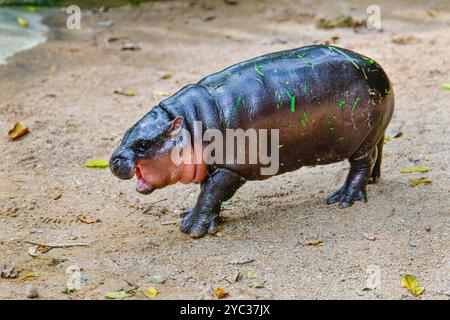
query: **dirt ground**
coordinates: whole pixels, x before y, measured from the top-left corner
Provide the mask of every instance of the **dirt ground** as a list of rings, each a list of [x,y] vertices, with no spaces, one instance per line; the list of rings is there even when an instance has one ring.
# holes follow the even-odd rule
[[[416,299],[401,286],[400,275],[413,274],[426,290],[418,299],[450,299],[449,216],[449,177],[450,91],[443,89],[441,83],[450,82],[450,2],[444,1],[379,1],[383,32],[371,31],[354,32],[351,28],[320,30],[313,23],[321,16],[334,17],[343,12],[362,19],[371,1],[335,1],[240,1],[238,5],[228,5],[221,1],[181,1],[148,3],[135,7],[122,7],[100,14],[84,11],[81,30],[66,30],[63,12],[47,20],[53,26],[48,42],[16,56],[0,67],[0,210],[0,264],[14,267],[20,272],[16,279],[0,279],[0,299],[24,299],[26,285],[38,287],[40,299],[104,299],[108,292],[129,288],[127,281],[141,288],[154,287],[160,292],[155,299],[213,299],[211,288],[224,287],[231,299]],[[397,106],[387,134],[392,137],[401,131],[403,136],[386,142],[381,183],[368,186],[369,201],[344,210],[324,204],[326,197],[343,183],[348,167],[347,162],[299,170],[261,182],[250,182],[242,187],[224,210],[222,228],[218,235],[195,240],[179,231],[179,210],[193,206],[198,192],[198,185],[175,185],[143,197],[134,191],[135,181],[119,181],[106,169],[85,169],[84,161],[107,159],[127,129],[168,93],[173,93],[183,86],[234,63],[266,53],[328,40],[338,34],[337,45],[358,51],[373,58],[383,66],[394,84]],[[46,243],[87,243],[91,246],[53,249],[37,257],[31,257],[27,241]],[[80,265],[85,283],[73,294],[63,294],[67,279],[66,267]],[[28,126],[31,133],[17,141],[8,141],[7,132],[17,120]],[[372,269],[380,270],[380,283],[375,290],[363,290]],[[430,168],[428,173],[401,174],[400,170],[414,166]],[[112,93],[119,88],[133,88],[136,96],[123,96]],[[428,178],[433,182],[412,187],[409,179]],[[121,50],[124,42],[140,46],[140,51]],[[81,215],[102,221],[86,225],[78,219]],[[306,245],[308,240],[322,240],[322,247]],[[167,279],[163,284],[152,283],[154,275]],[[139,290],[127,299],[146,299]],[[236,272],[241,274],[237,282],[229,281]]]

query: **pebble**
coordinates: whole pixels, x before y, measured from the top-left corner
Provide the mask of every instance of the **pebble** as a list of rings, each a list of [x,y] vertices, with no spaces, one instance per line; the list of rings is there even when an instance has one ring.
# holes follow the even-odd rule
[[[166,281],[166,277],[160,275],[156,275],[151,278],[151,282],[157,284],[162,284]]]
[[[25,290],[27,298],[35,298],[39,296],[39,294],[38,290],[35,286],[31,285],[27,285]]]

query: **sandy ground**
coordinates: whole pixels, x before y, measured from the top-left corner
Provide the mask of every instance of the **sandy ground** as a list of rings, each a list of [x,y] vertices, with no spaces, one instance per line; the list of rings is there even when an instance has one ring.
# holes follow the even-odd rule
[[[319,17],[345,13],[364,18],[367,5],[362,2],[264,1],[242,1],[233,7],[222,2],[175,1],[115,9],[99,15],[85,13],[80,31],[64,29],[63,13],[51,20],[55,27],[47,43],[17,55],[0,68],[0,198],[0,264],[14,266],[20,273],[16,279],[0,279],[0,299],[25,298],[25,287],[30,284],[38,287],[41,299],[104,299],[106,293],[130,287],[126,281],[142,288],[154,287],[160,292],[155,299],[213,299],[210,288],[222,287],[229,291],[229,299],[413,299],[410,293],[401,287],[400,276],[405,273],[414,275],[426,289],[419,299],[448,299],[450,294],[449,215],[449,111],[450,91],[440,88],[441,83],[450,81],[450,6],[449,2],[380,1],[383,32],[355,32],[351,29],[318,30],[313,23]],[[173,93],[183,86],[236,62],[262,54],[328,40],[334,35],[339,35],[338,45],[358,51],[377,60],[391,77],[396,93],[396,110],[388,131],[390,137],[401,131],[404,136],[386,142],[381,183],[368,187],[369,201],[344,210],[324,204],[325,197],[343,184],[348,167],[346,163],[303,169],[262,182],[246,183],[224,210],[222,229],[218,235],[195,240],[179,232],[179,210],[193,206],[199,188],[195,185],[174,185],[146,197],[134,192],[134,181],[119,181],[106,169],[90,169],[82,167],[86,160],[107,159],[127,129],[161,99],[161,92]],[[29,255],[27,241],[46,243],[90,243],[89,247],[55,248],[37,258]],[[86,281],[81,289],[70,295],[60,293],[67,283],[66,267],[79,265]],[[17,120],[23,123],[32,131],[19,141],[8,141],[7,132]],[[370,269],[380,270],[380,283],[376,289],[364,291]],[[399,170],[414,166],[413,160],[418,160],[417,166],[431,168],[428,173],[401,174]],[[432,184],[411,187],[409,178],[431,178]],[[133,98],[112,93],[119,88],[133,88],[137,94]],[[138,44],[140,51],[121,51],[123,42]],[[79,221],[78,215],[102,221],[90,225]],[[307,240],[323,240],[324,247],[306,246]],[[154,276],[167,278],[163,284],[151,283]],[[242,274],[237,282],[228,281],[237,271]],[[99,25],[99,21],[114,21],[109,27]],[[138,290],[130,299],[145,298]],[[111,37],[120,37],[117,41],[107,42]],[[265,288],[255,288],[263,280]],[[167,73],[173,76],[169,79],[161,79]],[[63,262],[48,258],[66,258]]]

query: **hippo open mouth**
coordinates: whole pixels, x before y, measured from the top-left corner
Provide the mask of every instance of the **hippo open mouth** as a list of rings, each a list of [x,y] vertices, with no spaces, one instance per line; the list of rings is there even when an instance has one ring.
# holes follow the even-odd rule
[[[153,192],[155,188],[154,187],[154,186],[146,181],[138,165],[136,167],[136,174],[137,180],[136,187],[136,191],[142,194],[149,194]]]

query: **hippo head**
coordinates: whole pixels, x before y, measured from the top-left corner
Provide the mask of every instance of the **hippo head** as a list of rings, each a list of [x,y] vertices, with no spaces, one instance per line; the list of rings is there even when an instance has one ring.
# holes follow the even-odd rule
[[[121,179],[130,179],[136,174],[137,179],[136,190],[141,193],[145,194],[149,194],[156,189],[161,188],[179,181],[183,178],[184,165],[175,163],[171,157],[171,152],[177,142],[172,137],[177,130],[183,125],[183,117],[176,117],[172,121],[166,112],[159,108],[154,108],[131,128],[127,130],[121,143],[113,153],[110,159],[110,168],[113,174]]]

